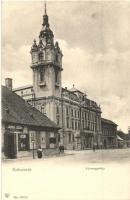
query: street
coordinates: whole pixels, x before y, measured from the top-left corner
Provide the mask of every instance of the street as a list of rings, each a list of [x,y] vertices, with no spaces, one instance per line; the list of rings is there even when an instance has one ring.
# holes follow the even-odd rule
[[[4,195],[9,194],[9,199],[22,199],[39,200],[43,199],[48,200],[130,200],[130,190],[129,192],[130,184],[130,149],[116,149],[110,150],[96,150],[94,153],[92,150],[76,151],[66,151],[64,155],[59,156],[51,158],[35,159],[28,159],[8,160],[3,162],[2,167],[2,178],[3,186],[2,188],[3,196],[2,200],[6,199]]]

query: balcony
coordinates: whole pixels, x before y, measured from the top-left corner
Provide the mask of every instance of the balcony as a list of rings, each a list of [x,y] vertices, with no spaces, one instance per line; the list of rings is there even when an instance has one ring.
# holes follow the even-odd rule
[[[44,81],[40,82],[39,83],[40,88],[41,87],[46,86],[46,82]]]

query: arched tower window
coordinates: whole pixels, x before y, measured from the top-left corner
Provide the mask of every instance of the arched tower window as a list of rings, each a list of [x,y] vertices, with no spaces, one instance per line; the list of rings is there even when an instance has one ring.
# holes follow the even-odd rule
[[[43,82],[44,81],[45,69],[40,69],[39,76],[40,74],[40,82]]]
[[[39,61],[43,61],[43,52],[40,52],[39,55]]]
[[[57,69],[55,69],[55,82],[58,83],[59,83],[59,73]]]

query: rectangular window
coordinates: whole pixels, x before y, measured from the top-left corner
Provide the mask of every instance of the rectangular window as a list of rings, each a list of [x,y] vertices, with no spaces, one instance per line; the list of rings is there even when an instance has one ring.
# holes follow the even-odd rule
[[[66,120],[67,128],[69,128],[69,117],[67,117]]]
[[[74,130],[74,120],[72,120],[72,130]]]
[[[68,134],[69,138],[69,143],[71,143],[71,133]]]
[[[78,118],[80,118],[80,112],[78,110]]]
[[[34,131],[29,131],[30,145],[30,149],[33,149],[33,141],[34,143],[34,149],[36,149],[36,132]]]
[[[73,109],[71,109],[71,115],[73,118]]]
[[[77,130],[77,121],[75,119],[75,130]]]
[[[75,109],[75,119],[77,117],[77,113]]]
[[[67,106],[66,108],[66,114],[68,117],[69,114],[69,110]]]

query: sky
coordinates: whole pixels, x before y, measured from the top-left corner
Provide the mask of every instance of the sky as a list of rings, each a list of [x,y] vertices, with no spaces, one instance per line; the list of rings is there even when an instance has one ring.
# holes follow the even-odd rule
[[[102,112],[102,117],[112,120],[118,124],[118,128],[126,132],[130,123],[130,2],[126,1],[123,2],[115,1],[47,1],[47,13],[49,17],[50,26],[53,31],[55,37],[55,41],[58,41],[63,54],[62,86],[71,88],[74,83],[76,88],[86,93],[88,97],[96,101],[101,106]],[[4,83],[5,76],[13,78],[13,88],[30,84],[32,84],[32,71],[30,67],[31,61],[30,51],[34,38],[38,41],[39,33],[42,27],[42,16],[44,13],[44,5],[42,1],[23,1],[19,2],[14,1],[10,2],[3,2],[2,5],[2,83]]]

